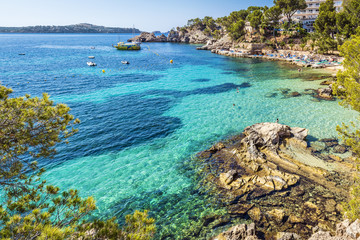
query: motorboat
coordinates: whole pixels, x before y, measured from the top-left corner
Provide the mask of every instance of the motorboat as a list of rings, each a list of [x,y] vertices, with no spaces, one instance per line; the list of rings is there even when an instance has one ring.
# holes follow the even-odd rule
[[[87,65],[93,67],[93,66],[97,66],[98,65],[94,62],[90,62],[92,61],[88,62],[87,61]]]
[[[94,59],[96,57],[94,56],[88,56],[89,59]]]
[[[115,48],[119,50],[139,50],[141,49],[140,44],[139,42],[134,42],[128,43],[120,42],[116,45],[114,45]]]
[[[121,61],[122,64],[131,64],[127,61]]]

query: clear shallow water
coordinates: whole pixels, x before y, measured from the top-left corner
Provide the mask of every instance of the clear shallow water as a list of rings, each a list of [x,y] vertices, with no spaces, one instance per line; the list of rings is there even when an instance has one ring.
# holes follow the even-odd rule
[[[0,75],[2,84],[13,88],[16,95],[30,94],[39,95],[43,92],[48,92],[56,102],[67,103],[72,109],[72,113],[81,120],[78,134],[70,139],[70,145],[58,147],[59,153],[55,159],[41,162],[47,167],[46,180],[63,188],[78,188],[83,196],[93,195],[98,203],[100,216],[117,216],[121,219],[136,209],[149,209],[159,225],[159,234],[156,238],[182,239],[188,229],[204,216],[224,211],[213,199],[199,193],[195,188],[192,170],[184,163],[196,153],[207,148],[215,142],[242,131],[244,127],[260,122],[280,120],[283,124],[308,128],[313,138],[336,137],[335,125],[355,119],[356,114],[339,106],[336,102],[316,102],[308,95],[292,98],[284,98],[276,88],[287,88],[301,93],[307,88],[318,88],[320,81],[304,81],[308,76],[306,72],[298,73],[296,69],[279,63],[248,59],[234,59],[212,54],[207,51],[196,51],[194,45],[159,43],[143,44],[143,50],[136,52],[118,52],[110,46],[119,40],[119,35],[0,34]],[[97,67],[91,68],[86,65],[89,55],[95,56]],[[129,61],[130,65],[121,65],[121,60]],[[276,92],[276,96],[269,98],[266,94]],[[123,41],[131,36],[121,35]],[[169,63],[170,59],[174,59],[174,64]],[[27,53],[23,57],[17,53]]]

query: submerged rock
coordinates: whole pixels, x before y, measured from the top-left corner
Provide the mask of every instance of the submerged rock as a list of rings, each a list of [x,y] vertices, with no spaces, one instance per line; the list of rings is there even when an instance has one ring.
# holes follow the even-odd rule
[[[354,240],[359,239],[360,235],[360,220],[358,219],[354,222],[352,223],[347,219],[342,222],[336,225],[335,235],[332,235],[330,231],[327,231],[321,230],[313,234],[308,240]]]
[[[302,95],[298,92],[291,92],[290,95],[292,97],[297,97]]]
[[[334,81],[332,80],[325,80],[321,82],[320,85],[327,85],[328,86],[334,83]]]
[[[264,96],[267,98],[273,98],[277,96],[277,93],[268,93]]]
[[[334,153],[338,153],[342,154],[346,152],[347,152],[347,148],[345,146],[341,145],[336,145],[333,149]]]

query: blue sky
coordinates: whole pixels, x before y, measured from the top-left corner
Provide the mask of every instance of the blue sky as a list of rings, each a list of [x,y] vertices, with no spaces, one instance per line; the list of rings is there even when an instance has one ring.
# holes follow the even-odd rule
[[[155,31],[153,30],[167,31],[173,27],[185,25],[188,19],[207,16],[220,17],[227,15],[233,11],[247,8],[249,6],[273,6],[273,0],[139,0],[135,1],[115,0],[1,0],[0,5],[0,26],[19,26],[42,25],[66,25],[80,23],[89,23],[99,25],[118,27],[132,27],[133,25],[143,31]]]

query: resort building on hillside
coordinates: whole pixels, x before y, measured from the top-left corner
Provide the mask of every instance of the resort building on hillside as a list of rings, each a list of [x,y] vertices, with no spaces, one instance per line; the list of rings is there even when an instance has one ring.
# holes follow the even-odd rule
[[[253,31],[253,27],[252,29],[251,25],[249,21],[246,21],[245,24],[245,31],[250,33]]]
[[[327,0],[306,0],[307,7],[305,10],[301,10],[297,11],[298,12],[294,14],[294,19],[295,21],[299,21],[303,23],[303,27],[309,32],[313,32],[315,30],[314,29],[313,25],[315,21],[319,14],[319,10],[320,4],[326,1]],[[342,9],[342,5],[343,1],[341,0],[334,0],[334,6],[336,7],[336,11],[341,11]]]

